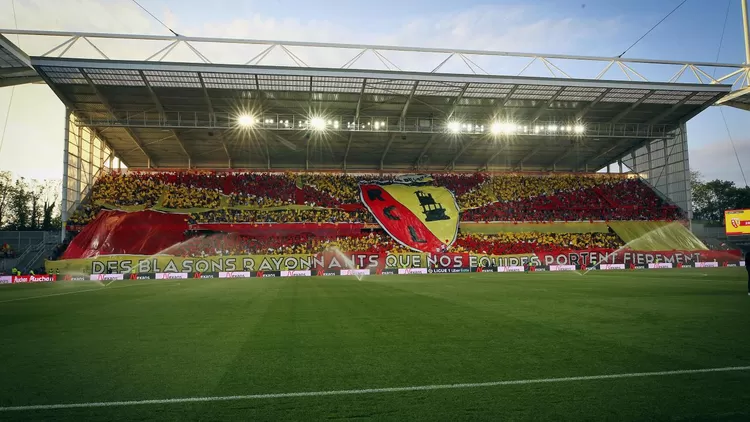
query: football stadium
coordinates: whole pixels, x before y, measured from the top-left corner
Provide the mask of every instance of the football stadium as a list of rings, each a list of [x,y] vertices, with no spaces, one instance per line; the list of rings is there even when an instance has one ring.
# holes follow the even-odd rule
[[[0,289],[0,420],[311,420],[341,418],[389,420],[527,419],[544,420],[750,420],[750,306],[742,248],[711,249],[693,233],[687,121],[713,105],[750,110],[750,42],[747,62],[738,64],[370,45],[0,29],[0,86],[45,83],[66,107],[62,209],[64,250],[45,264],[46,274],[17,273],[3,277]],[[750,237],[750,211],[728,211],[737,246]],[[232,64],[210,59],[212,49],[248,54]],[[49,48],[26,52],[13,39],[47,39]],[[518,74],[502,70],[502,59],[526,64]],[[425,69],[409,70],[403,63],[425,63],[435,61]],[[143,57],[132,57],[144,44],[152,49]]]

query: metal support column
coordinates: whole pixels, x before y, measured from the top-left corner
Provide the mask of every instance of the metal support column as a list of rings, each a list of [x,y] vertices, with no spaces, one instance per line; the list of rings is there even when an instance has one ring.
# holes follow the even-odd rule
[[[76,184],[75,199],[74,204],[76,209],[80,203],[82,198],[81,194],[82,158],[82,152],[83,128],[77,120],[76,125],[77,131],[75,135],[76,136],[77,146],[76,160],[77,164],[76,169]]]
[[[750,20],[748,8],[747,0],[741,0],[742,10],[743,25],[744,35],[744,42],[746,59],[746,63],[750,64]]]
[[[68,165],[69,161],[68,157],[69,151],[69,137],[71,113],[70,109],[66,107],[65,112],[64,138],[63,161],[62,189],[61,226],[61,242],[64,242],[66,234],[66,224],[69,218],[68,203]]]

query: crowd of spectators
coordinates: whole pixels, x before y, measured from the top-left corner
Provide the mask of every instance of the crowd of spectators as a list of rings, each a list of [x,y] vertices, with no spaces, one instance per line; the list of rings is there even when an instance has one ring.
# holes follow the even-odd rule
[[[317,237],[306,234],[278,237],[253,237],[235,234],[220,234],[198,235],[173,247],[166,249],[163,254],[190,257],[240,255],[274,255],[315,254],[330,250],[335,250],[345,252],[367,252],[372,253],[399,252],[407,252],[404,248],[399,245],[389,236],[382,232],[372,232],[358,236],[339,237],[331,238]]]
[[[200,213],[189,214],[188,224],[203,223],[297,223],[301,222],[322,223],[374,223],[374,220],[369,212],[362,210],[349,212],[337,209],[321,208],[317,209],[255,210],[231,209],[221,209]]]
[[[451,252],[470,252],[493,255],[518,254],[540,252],[552,252],[566,250],[600,249],[617,249],[625,245],[615,233],[553,233],[519,232],[517,233],[503,233],[495,235],[479,235],[469,234],[459,236]]]
[[[214,189],[196,189],[185,186],[176,185],[178,186],[169,186],[164,190],[164,194],[162,202],[162,206],[166,208],[177,209],[206,208],[215,209],[221,205],[221,195],[219,191]]]
[[[335,250],[345,252],[390,253],[409,252],[381,230],[360,235],[334,238],[317,237],[307,234],[278,237],[253,237],[236,234],[219,234],[197,235],[184,242],[163,252],[169,255],[197,257],[202,256],[315,254],[330,250]],[[614,232],[602,233],[554,233],[520,232],[491,235],[461,234],[449,252],[456,253],[473,253],[498,255],[592,249],[617,249],[625,245]]]
[[[4,243],[0,248],[0,257],[5,258],[15,258],[15,251],[12,247],[12,246],[7,243]]]
[[[666,203],[645,183],[638,179],[624,179],[621,175],[589,174],[534,175],[520,174],[505,174],[493,175],[478,173],[474,174],[432,174],[433,184],[452,189],[461,208],[463,221],[577,221],[600,220],[677,220],[684,217],[677,208]],[[185,171],[181,172],[109,173],[101,177],[94,185],[89,205],[82,207],[71,216],[69,225],[84,225],[94,217],[103,203],[115,207],[136,205],[151,207],[158,205],[173,209],[237,207],[271,208],[296,204],[335,209],[360,203],[358,183],[367,180],[392,180],[396,175],[350,175],[319,173],[310,174]],[[264,221],[269,222],[302,220],[311,216],[311,222],[334,221],[373,221],[362,216],[338,211],[308,214],[280,214],[218,211],[200,218],[203,223],[210,217],[219,218],[214,222]]]

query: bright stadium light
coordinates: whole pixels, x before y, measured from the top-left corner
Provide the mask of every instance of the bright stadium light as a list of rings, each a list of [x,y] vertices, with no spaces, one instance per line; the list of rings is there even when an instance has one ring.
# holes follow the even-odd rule
[[[254,126],[256,122],[256,120],[253,116],[246,114],[245,114],[238,116],[237,121],[240,126],[249,127]]]
[[[582,125],[578,124],[579,125],[575,125],[574,130],[574,131],[576,134],[580,134],[584,133],[585,129],[586,128]]]
[[[558,128],[556,125],[550,125],[548,128],[549,131],[552,132],[556,132]]]
[[[312,117],[310,121],[310,127],[314,130],[320,131],[325,130],[326,126],[326,122],[323,118],[319,117]]]
[[[461,123],[456,121],[450,121],[452,122],[448,122],[447,126],[448,130],[452,133],[459,133],[461,129]]]
[[[498,134],[502,133],[503,127],[503,126],[501,123],[497,122],[493,123],[492,124],[490,130],[492,134]]]

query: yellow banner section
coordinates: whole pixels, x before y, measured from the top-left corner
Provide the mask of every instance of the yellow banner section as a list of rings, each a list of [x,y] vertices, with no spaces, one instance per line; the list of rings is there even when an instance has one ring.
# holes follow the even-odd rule
[[[383,189],[397,201],[407,208],[444,244],[449,245],[453,243],[457,234],[459,216],[460,212],[453,193],[445,187],[431,186],[417,186],[402,184],[381,185]]]
[[[344,254],[337,252],[315,255],[257,255],[192,257],[150,256],[121,255],[117,256],[104,256],[96,258],[47,261],[45,265],[48,272],[62,274],[80,275],[118,273],[172,273],[213,272],[306,270],[322,268],[330,269],[381,268],[425,268],[434,266],[438,255],[432,256],[420,253],[379,254],[361,253]],[[534,254],[508,255],[450,254],[453,258],[452,263],[457,267],[519,266],[530,262],[539,264]]]
[[[609,222],[609,224],[614,232],[625,242],[627,247],[633,250],[642,251],[666,251],[679,250],[688,251],[707,250],[708,248],[689,230],[685,226],[678,222],[632,221]]]
[[[574,222],[544,223],[484,223],[462,222],[460,225],[461,232],[467,234],[489,234],[512,233],[530,232],[547,233],[607,233],[609,229],[608,223]]]

